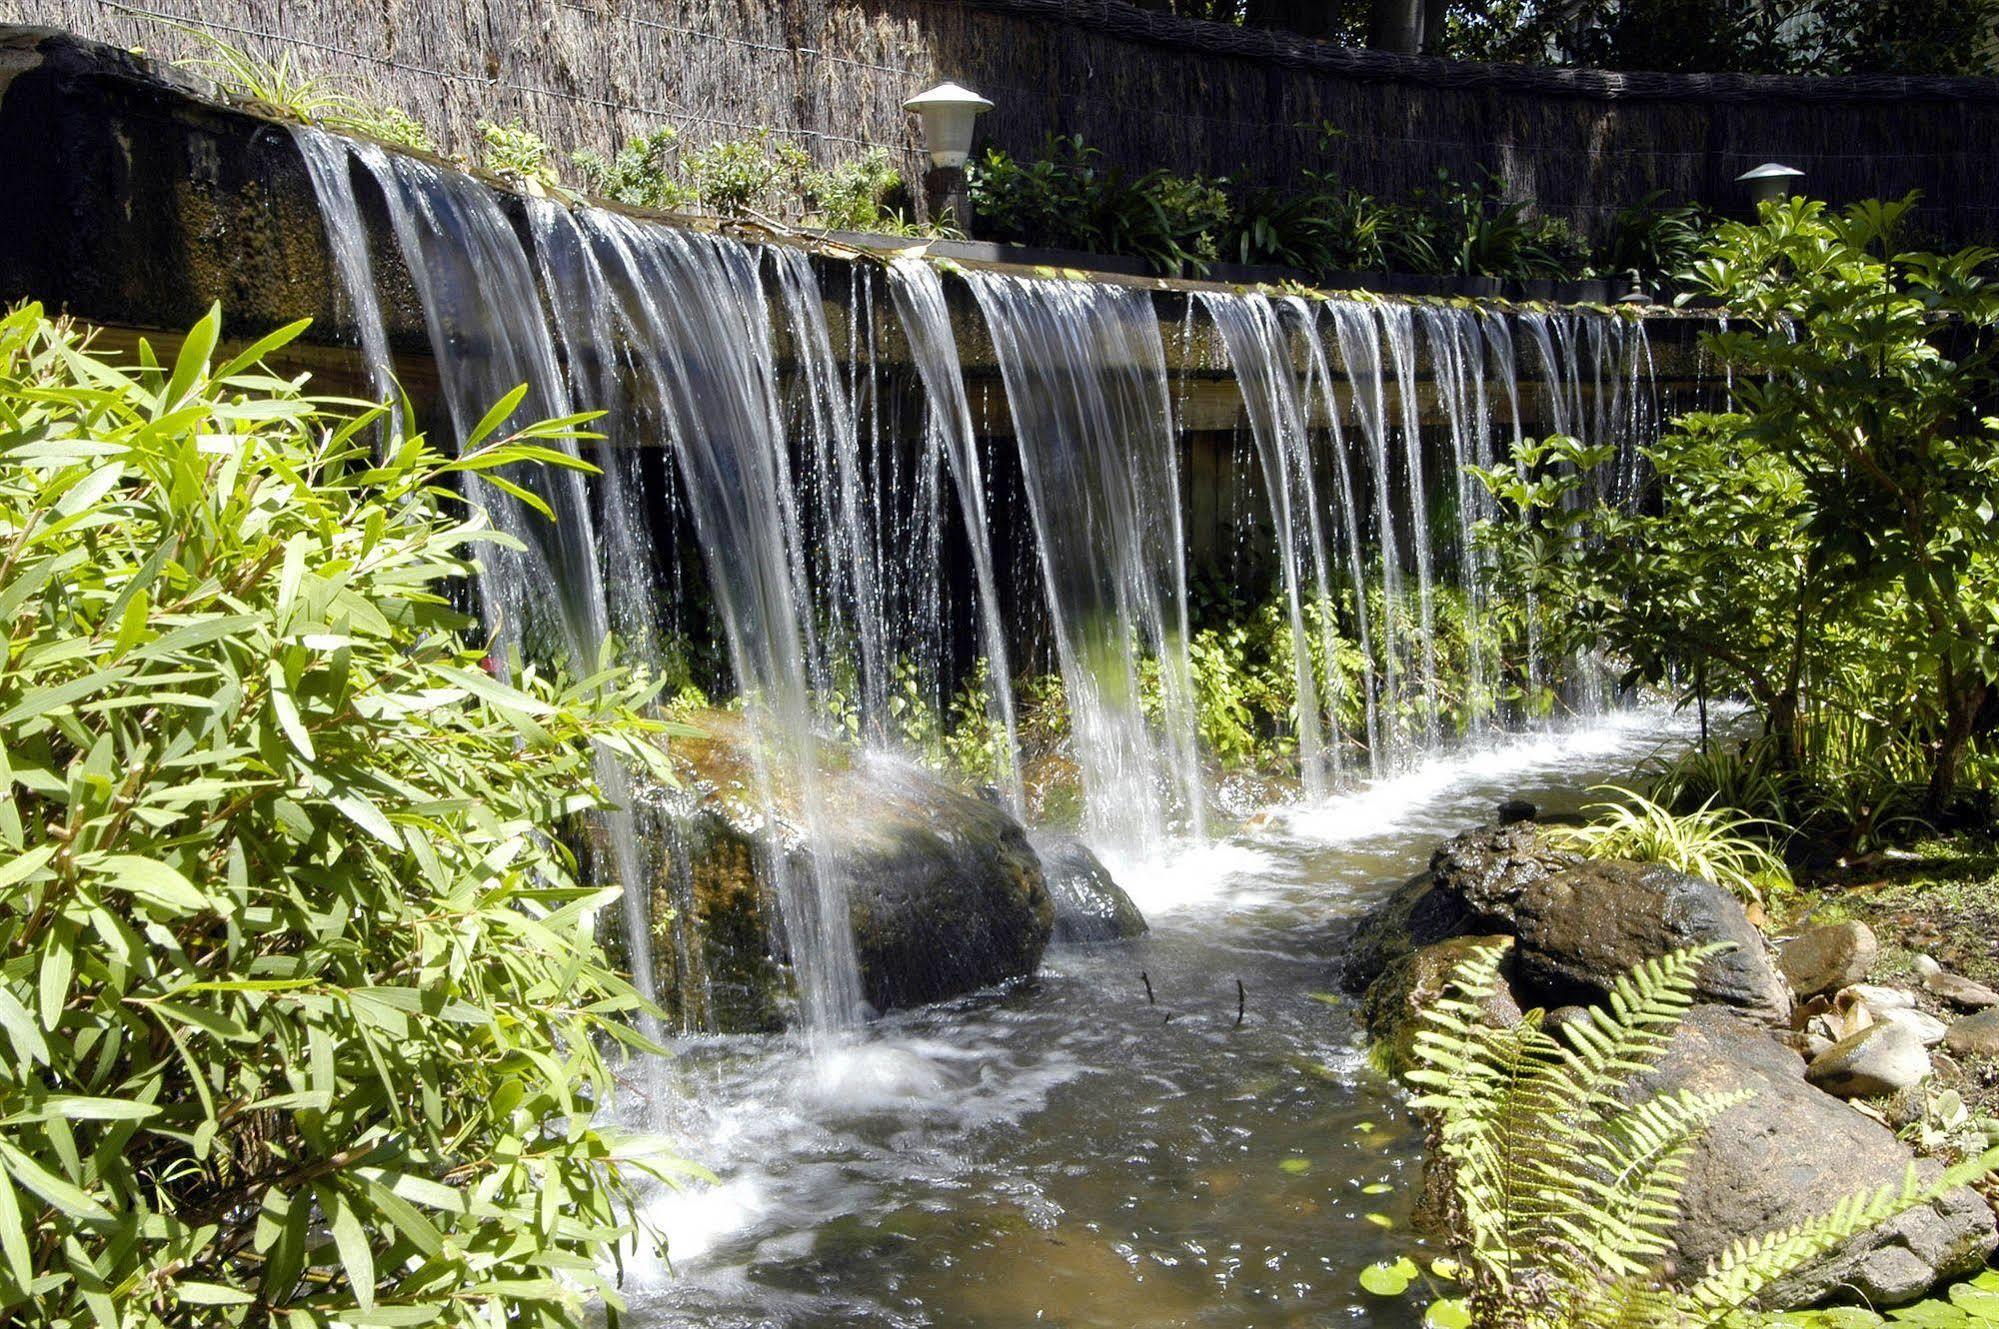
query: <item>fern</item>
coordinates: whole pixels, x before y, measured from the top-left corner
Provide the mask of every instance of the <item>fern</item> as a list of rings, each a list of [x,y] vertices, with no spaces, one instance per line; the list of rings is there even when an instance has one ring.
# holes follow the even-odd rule
[[[1432,1113],[1434,1144],[1450,1179],[1450,1220],[1469,1285],[1468,1303],[1475,1323],[1538,1329],[1704,1329],[1742,1323],[1757,1293],[1856,1234],[1979,1176],[1999,1162],[1999,1151],[1951,1170],[1927,1186],[1912,1168],[1904,1183],[1851,1197],[1825,1216],[1730,1247],[1693,1284],[1678,1288],[1665,1281],[1690,1161],[1703,1129],[1750,1094],[1662,1091],[1635,1102],[1624,1101],[1632,1082],[1653,1066],[1691,1005],[1701,965],[1727,946],[1691,948],[1645,962],[1617,980],[1607,1003],[1550,1033],[1539,1010],[1507,1029],[1485,1019],[1486,1002],[1496,992],[1505,947],[1481,947],[1458,966],[1444,995],[1425,1015],[1409,1080],[1419,1107]]]

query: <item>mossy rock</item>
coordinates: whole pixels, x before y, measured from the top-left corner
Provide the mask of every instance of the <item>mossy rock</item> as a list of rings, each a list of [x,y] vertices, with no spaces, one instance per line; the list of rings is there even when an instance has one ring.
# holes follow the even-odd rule
[[[1052,931],[1054,910],[1040,863],[1019,823],[1005,810],[901,759],[823,744],[814,782],[824,816],[817,852],[838,869],[846,886],[864,997],[878,1012],[950,998],[1035,972]],[[702,733],[672,743],[683,777],[678,789],[645,791],[645,822],[668,847],[650,898],[655,977],[663,1002],[682,1026],[734,1032],[781,1028],[792,994],[789,958],[772,880],[775,855],[790,856],[795,871],[809,863],[806,834],[791,812],[796,791],[777,789],[775,818],[766,814],[749,757],[747,726],[740,716],[705,711],[684,718]]]

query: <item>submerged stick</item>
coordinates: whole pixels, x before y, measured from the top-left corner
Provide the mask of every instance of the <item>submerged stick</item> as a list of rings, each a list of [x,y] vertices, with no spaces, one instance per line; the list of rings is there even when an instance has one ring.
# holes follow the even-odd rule
[[[1148,975],[1145,971],[1141,971],[1141,982],[1143,983],[1149,1004],[1156,1005],[1156,998]]]
[[[1243,982],[1239,978],[1235,981],[1238,992],[1238,1011],[1235,1023],[1236,1027],[1240,1027],[1244,1022],[1246,1007],[1246,988]]]

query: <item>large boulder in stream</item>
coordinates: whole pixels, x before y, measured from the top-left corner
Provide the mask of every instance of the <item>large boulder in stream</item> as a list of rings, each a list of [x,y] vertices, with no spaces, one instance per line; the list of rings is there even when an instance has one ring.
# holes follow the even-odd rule
[[[1657,865],[1591,860],[1545,840],[1532,822],[1476,827],[1449,840],[1434,853],[1428,872],[1406,884],[1361,922],[1342,968],[1348,991],[1364,991],[1405,954],[1466,933],[1516,937],[1515,982],[1524,1003],[1551,1007],[1592,1001],[1607,995],[1617,978],[1639,963],[1681,948],[1719,942],[1734,946],[1703,968],[1699,999],[1734,1006],[1768,1023],[1788,1018],[1790,995],[1762,937],[1737,899],[1713,883]]]
[[[689,720],[701,736],[674,738],[671,750],[682,771],[679,788],[643,791],[639,800],[646,833],[667,845],[649,907],[655,979],[663,1004],[687,1026],[743,1032],[781,1027],[789,1004],[791,959],[776,888],[777,872],[805,873],[812,862],[837,873],[846,890],[864,999],[878,1011],[950,998],[1035,972],[1053,929],[1054,909],[1039,860],[1020,823],[996,803],[959,790],[903,759],[825,745],[812,793],[819,812],[817,838],[809,855],[798,790],[775,788],[776,817],[767,812],[740,717],[704,712]]]
[[[1673,1234],[1682,1277],[1695,1276],[1732,1243],[1823,1215],[1850,1194],[1902,1181],[1913,1154],[1890,1130],[1807,1083],[1803,1060],[1735,1010],[1707,1004],[1692,1010],[1653,1069],[1626,1092],[1634,1100],[1660,1090],[1726,1093],[1749,1090],[1754,1096],[1722,1114],[1699,1136],[1688,1164],[1681,1223]],[[1975,1191],[1961,1188],[1867,1232],[1764,1292],[1761,1302],[1772,1307],[1808,1305],[1830,1297],[1894,1306],[1920,1297],[1940,1280],[1976,1271],[1999,1243],[1992,1211]],[[1935,1163],[1920,1165],[1935,1176]]]
[[[1072,836],[1045,835],[1036,837],[1035,845],[1054,906],[1053,943],[1086,945],[1127,940],[1150,930],[1141,912],[1086,843]]]

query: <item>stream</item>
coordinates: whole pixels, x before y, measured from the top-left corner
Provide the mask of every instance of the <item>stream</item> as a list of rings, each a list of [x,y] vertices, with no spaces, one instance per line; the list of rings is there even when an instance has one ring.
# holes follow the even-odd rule
[[[1354,1000],[1336,996],[1338,957],[1356,916],[1424,865],[1439,840],[1490,817],[1498,799],[1522,794],[1549,811],[1572,811],[1593,800],[1590,790],[1692,740],[1692,718],[1636,709],[1563,732],[1510,737],[1311,804],[1280,809],[1230,837],[1110,868],[1153,923],[1149,936],[1117,947],[1053,947],[1036,978],[998,991],[888,1017],[811,1058],[789,1037],[682,1039],[657,1091],[684,1156],[712,1170],[716,1180],[653,1196],[645,1211],[671,1258],[631,1257],[625,1279],[636,1326],[963,1327],[1059,1326],[1164,1329],[1170,1326],[1415,1325],[1423,1301],[1370,1298],[1355,1283],[1363,1266],[1410,1250],[1409,1216],[1420,1187],[1421,1136],[1394,1087],[1368,1065]]]

